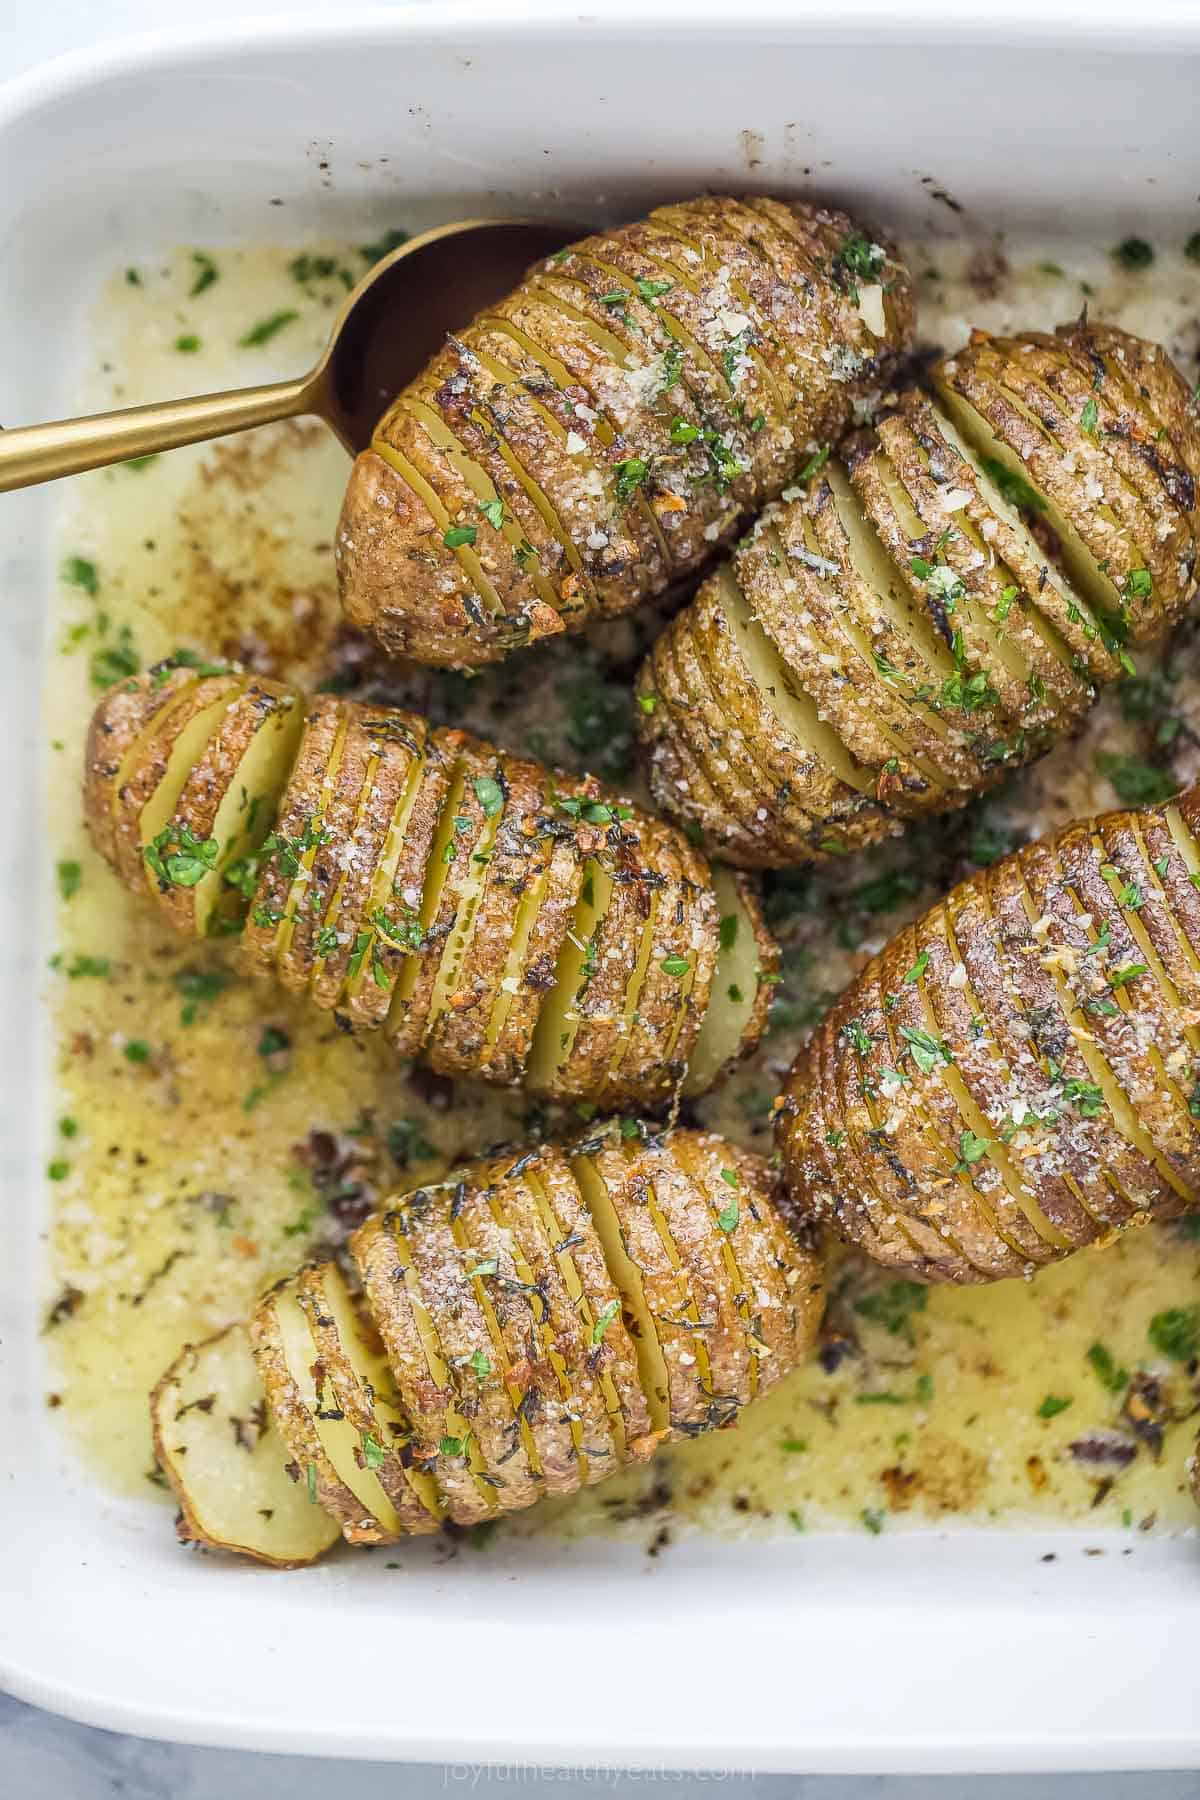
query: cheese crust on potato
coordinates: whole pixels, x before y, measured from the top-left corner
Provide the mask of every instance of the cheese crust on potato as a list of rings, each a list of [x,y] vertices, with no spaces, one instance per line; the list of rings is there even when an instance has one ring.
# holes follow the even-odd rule
[[[345,613],[393,655],[442,666],[473,667],[500,660],[517,646],[629,610],[707,563],[753,510],[777,495],[821,446],[840,435],[912,336],[909,278],[888,244],[873,241],[842,213],[803,202],[710,197],[660,208],[643,221],[594,234],[534,266],[518,289],[455,335],[381,417],[371,444],[355,461],[336,536],[337,567]]]
[[[978,1282],[1021,1275],[1133,1226],[1200,1206],[1200,786],[1171,803],[1094,817],[1025,847],[962,883],[871,961],[823,1020],[793,1066],[777,1109],[777,1144],[796,1201],[882,1264],[927,1280]]]
[[[650,1457],[661,1442],[734,1425],[743,1407],[798,1365],[815,1339],[824,1307],[823,1261],[808,1227],[789,1210],[771,1165],[709,1132],[653,1129],[624,1119],[562,1148],[545,1146],[468,1163],[434,1186],[401,1195],[363,1224],[351,1240],[354,1286],[334,1261],[314,1262],[266,1293],[249,1324],[182,1354],[153,1392],[152,1411],[159,1459],[181,1504],[180,1536],[282,1565],[314,1560],[340,1533],[351,1544],[377,1544],[435,1530],[445,1521],[467,1527],[528,1506],[546,1494],[567,1494]],[[258,1413],[252,1444],[227,1431],[230,1404]]]
[[[821,860],[872,844],[912,817],[956,807],[1040,754],[1082,717],[1104,685],[1130,666],[1128,649],[1151,641],[1177,621],[1194,594],[1199,528],[1200,420],[1189,388],[1161,349],[1112,327],[1080,324],[1003,340],[977,331],[965,349],[933,366],[930,394],[909,392],[873,432],[858,434],[800,490],[767,508],[751,533],[661,634],[639,677],[639,725],[655,800],[666,813],[699,827],[711,852],[748,868]]]
[[[100,702],[88,737],[84,810],[93,841],[132,890],[153,901],[173,927],[192,935],[240,934],[239,957],[247,972],[275,978],[357,1029],[381,1029],[397,1051],[444,1073],[524,1085],[547,1098],[649,1110],[710,1085],[762,1035],[777,952],[751,886],[728,872],[717,877],[683,834],[587,777],[553,771],[410,713],[300,693],[233,668],[176,669],[167,665],[114,687]]]

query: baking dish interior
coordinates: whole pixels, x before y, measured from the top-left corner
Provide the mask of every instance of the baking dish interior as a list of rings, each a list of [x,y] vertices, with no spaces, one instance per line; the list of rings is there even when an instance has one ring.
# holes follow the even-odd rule
[[[38,1323],[45,1307],[40,1120],[53,1103],[39,1021],[48,877],[37,831],[42,752],[38,711],[57,494],[46,489],[4,497],[0,563],[4,745],[0,1048],[5,1083],[2,1160],[8,1252],[0,1264],[0,1669],[24,1697],[105,1725],[199,1741],[346,1755],[812,1769],[902,1769],[1195,1766],[1200,1744],[1194,1682],[1200,1639],[1195,1538],[1137,1545],[1110,1534],[923,1532],[881,1540],[849,1534],[736,1542],[686,1539],[650,1571],[640,1550],[609,1542],[519,1544],[464,1567],[421,1547],[393,1574],[348,1558],[286,1579],[181,1553],[157,1510],[115,1503],[93,1489],[49,1425]],[[700,187],[828,195],[906,230],[992,233],[1000,227],[1118,236],[1195,230],[1194,47],[1172,27],[1087,42],[1044,17],[1007,43],[990,28],[911,41],[844,19],[684,21],[674,10],[595,22],[445,8],[168,41],[49,71],[0,106],[0,420],[9,425],[70,412],[84,306],[113,262],[171,244],[355,232],[404,205],[406,218],[478,213],[618,216]]]

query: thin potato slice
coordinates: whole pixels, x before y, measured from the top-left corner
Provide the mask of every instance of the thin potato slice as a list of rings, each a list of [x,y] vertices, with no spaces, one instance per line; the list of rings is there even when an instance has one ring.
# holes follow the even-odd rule
[[[689,1068],[692,1052],[709,1010],[719,951],[719,914],[708,869],[691,845],[665,838],[661,863],[668,884],[656,894],[644,973],[635,992],[628,993],[631,1005],[623,1049],[610,1072],[608,1086],[600,1092],[602,1106],[640,1105],[648,1091],[646,1071],[660,1063],[662,1092],[678,1092]]]
[[[619,1295],[604,1259],[602,1247],[571,1167],[560,1150],[548,1146],[525,1171],[523,1177],[540,1212],[580,1339],[580,1348],[574,1367],[574,1379],[587,1420],[584,1438],[589,1480],[599,1479],[615,1457],[618,1463],[641,1460],[653,1450],[646,1400],[639,1381],[636,1349],[621,1312]]]
[[[717,864],[711,873],[718,910],[718,959],[712,980],[710,999],[688,1061],[688,1070],[682,1091],[687,1098],[704,1092],[754,1049],[765,1030],[780,951],[767,930],[758,897],[748,877]]]
[[[273,831],[263,844],[258,862],[257,883],[239,950],[242,966],[254,974],[276,974],[286,956],[316,853],[325,840],[324,814],[333,794],[348,721],[345,703],[332,697],[319,696],[307,706],[296,758]],[[291,986],[302,985],[303,976],[293,968],[289,970]]]
[[[490,1227],[480,1218],[480,1230],[492,1245],[498,1268],[487,1284],[494,1292],[502,1283],[525,1303],[524,1356],[516,1366],[523,1390],[520,1414],[529,1427],[547,1492],[566,1493],[603,1476],[617,1466],[601,1389],[589,1365],[588,1348],[562,1278],[529,1176],[540,1163],[536,1152],[492,1164],[480,1186],[480,1210],[490,1215]]]
[[[632,1139],[615,1145],[605,1136],[574,1147],[569,1160],[605,1249],[606,1262],[621,1292],[627,1323],[638,1343],[643,1382],[655,1429],[669,1428],[672,1434],[688,1435],[711,1424],[709,1366],[705,1340],[710,1325],[690,1290],[690,1282],[673,1264],[656,1218],[653,1170]]]
[[[218,847],[212,839],[196,844],[188,833],[172,834],[171,823],[177,801],[195,765],[203,760],[211,737],[218,732],[229,708],[241,696],[247,677],[225,675],[197,678],[174,705],[164,710],[137,744],[114,796],[115,868],[129,887],[155,892],[173,887],[170,871],[161,875],[154,863],[147,860],[147,851],[165,865],[174,852],[197,862],[200,872],[215,863]]]
[[[824,1265],[812,1229],[798,1218],[785,1222],[783,1185],[766,1160],[740,1150],[715,1134],[678,1130],[664,1139],[664,1148],[682,1170],[697,1201],[703,1201],[721,1236],[721,1248],[735,1285],[735,1302],[751,1356],[751,1393],[761,1395],[802,1361],[814,1342],[825,1308]]]
[[[361,931],[375,932],[373,897],[377,885],[389,891],[393,871],[387,857],[394,837],[402,841],[408,835],[417,789],[423,779],[428,750],[426,722],[417,716],[365,708],[352,714],[348,735],[362,745],[346,762],[362,774],[358,791],[352,800],[346,783],[344,834],[324,851],[336,865],[327,906],[313,938],[309,992],[316,1005],[332,1009],[348,1002],[347,987],[351,962],[370,963],[370,945],[358,946]]]
[[[379,1340],[350,1293],[343,1275],[333,1262],[310,1264],[298,1276],[297,1295],[336,1404],[359,1439],[354,1461],[375,1475],[405,1533],[418,1534],[436,1530],[440,1519],[440,1507],[431,1478],[416,1467],[411,1451],[411,1429],[406,1414],[393,1397],[394,1383]]]
[[[446,1515],[456,1523],[468,1526],[492,1515],[496,1507],[496,1489],[477,1480],[482,1465],[469,1423],[459,1410],[435,1316],[428,1311],[413,1262],[409,1233],[419,1225],[419,1207],[416,1214],[401,1201],[396,1208],[368,1219],[352,1238],[350,1247],[361,1277],[365,1302],[381,1338],[399,1399],[412,1426],[415,1465],[433,1478]],[[422,1206],[428,1198],[420,1189]]]
[[[109,863],[116,866],[115,812],[117,791],[132,771],[142,741],[168,707],[172,707],[201,679],[190,666],[159,664],[145,677],[122,681],[111,687],[97,706],[89,726],[84,759],[83,808],[85,823],[94,846]]]
[[[432,849],[421,902],[418,946],[401,967],[391,998],[386,1025],[388,1039],[400,1055],[415,1055],[423,1049],[454,979],[485,880],[488,859],[495,834],[497,815],[488,811],[483,798],[495,781],[496,751],[464,737]]]
[[[219,844],[215,867],[190,890],[193,901],[184,927],[199,935],[224,936],[242,928],[250,897],[245,873],[256,869],[259,850],[273,826],[281,797],[295,760],[302,728],[303,707],[300,695],[257,680],[246,690],[236,710],[251,714],[247,735],[234,749],[236,763],[222,772],[218,781],[215,813],[205,804],[199,820],[191,822],[195,837],[208,832]],[[176,817],[187,817],[190,781],[177,804]],[[207,772],[203,763],[192,772],[203,779]]]
[[[496,1017],[503,996],[507,1016],[524,972],[533,917],[547,899],[546,886],[554,840],[541,828],[545,813],[545,772],[537,765],[501,755],[494,772],[480,778],[485,815],[495,823],[480,893],[452,969],[447,974],[443,1004],[430,1029],[428,1055],[432,1066],[448,1073],[474,1073],[481,1065],[494,1021],[497,1038],[504,1020]]]
[[[187,1345],[155,1386],[151,1396],[151,1415],[156,1459],[179,1502],[177,1532],[181,1540],[246,1556],[275,1567],[292,1568],[313,1562],[339,1538],[339,1524],[311,1496],[302,1467],[293,1461],[264,1403],[262,1386],[244,1328],[235,1324],[196,1346]]]
[[[524,1457],[513,1453],[520,1445],[519,1417],[502,1369],[492,1366],[495,1349],[494,1329],[486,1313],[484,1296],[495,1281],[512,1278],[491,1267],[491,1259],[478,1257],[469,1242],[457,1232],[451,1215],[460,1206],[461,1192],[446,1182],[437,1189],[407,1197],[414,1218],[406,1236],[416,1282],[412,1299],[436,1329],[455,1417],[453,1434],[462,1446],[458,1453],[448,1449],[443,1439],[442,1454],[468,1457],[477,1485],[485,1485],[496,1505],[511,1511],[527,1505],[537,1498],[541,1488]]]
[[[395,1513],[378,1481],[355,1463],[356,1437],[325,1390],[327,1382],[298,1300],[295,1280],[283,1280],[262,1298],[250,1322],[249,1331],[257,1370],[272,1413],[293,1461],[302,1470],[310,1493],[339,1524],[347,1543],[370,1544],[393,1541]]]

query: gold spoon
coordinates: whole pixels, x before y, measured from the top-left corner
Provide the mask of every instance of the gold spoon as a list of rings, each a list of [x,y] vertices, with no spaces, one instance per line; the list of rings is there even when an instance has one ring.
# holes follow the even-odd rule
[[[11,490],[305,414],[321,416],[352,455],[368,445],[378,418],[392,397],[418,373],[450,331],[511,291],[531,265],[586,229],[552,222],[468,220],[440,226],[414,236],[375,265],[345,298],[334,323],[328,346],[315,368],[299,379],[0,432],[0,491]]]

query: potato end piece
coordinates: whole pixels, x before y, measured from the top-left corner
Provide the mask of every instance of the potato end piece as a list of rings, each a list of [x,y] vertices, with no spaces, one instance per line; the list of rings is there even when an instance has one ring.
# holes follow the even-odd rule
[[[508,649],[503,619],[491,619],[468,576],[444,541],[447,527],[440,527],[405,479],[372,447],[356,457],[335,535],[335,564],[343,606],[351,623],[373,635],[388,655],[446,668],[473,668],[502,660]]]
[[[313,1562],[339,1538],[338,1524],[311,1499],[303,1473],[292,1460],[268,1412],[245,1328],[236,1324],[197,1345],[187,1345],[151,1391],[150,1407],[155,1457],[179,1504],[177,1531],[180,1541],[232,1553],[278,1568],[296,1568]]]

